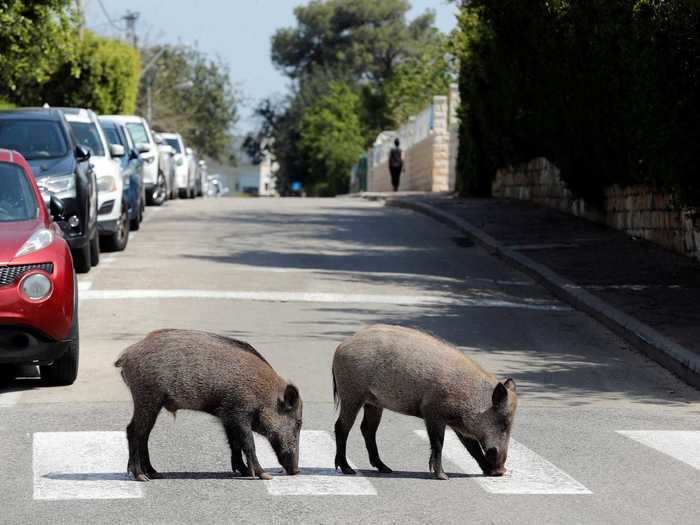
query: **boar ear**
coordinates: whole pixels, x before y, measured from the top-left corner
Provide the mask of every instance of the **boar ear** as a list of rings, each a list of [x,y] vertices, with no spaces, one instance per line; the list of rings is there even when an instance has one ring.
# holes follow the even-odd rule
[[[512,378],[508,378],[503,384],[509,390],[513,392],[516,392],[516,385],[513,379]]]
[[[499,382],[494,389],[492,395],[492,403],[494,407],[500,407],[507,401],[508,395],[508,389],[504,385],[504,384]]]
[[[299,402],[300,395],[298,389],[293,384],[288,384],[285,389],[284,396],[282,403],[285,409],[292,410],[296,408]]]

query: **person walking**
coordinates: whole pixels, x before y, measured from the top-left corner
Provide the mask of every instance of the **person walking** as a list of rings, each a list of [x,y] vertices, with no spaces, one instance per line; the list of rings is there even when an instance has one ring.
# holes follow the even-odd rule
[[[400,177],[404,167],[401,148],[399,139],[398,138],[394,140],[395,147],[391,149],[389,159],[389,167],[391,178],[391,180],[394,192],[398,191],[398,189],[400,182]]]

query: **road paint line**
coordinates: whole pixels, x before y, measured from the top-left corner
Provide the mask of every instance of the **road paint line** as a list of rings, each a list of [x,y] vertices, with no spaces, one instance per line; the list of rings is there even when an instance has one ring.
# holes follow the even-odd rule
[[[139,498],[143,497],[142,484],[128,479],[126,472],[128,457],[128,449],[124,432],[40,432],[33,435],[33,456],[34,500],[75,500]]]
[[[301,473],[295,476],[289,476],[285,474],[275,475],[282,470],[271,447],[266,439],[256,434],[256,451],[262,466],[271,472],[275,477],[271,480],[265,482],[268,493],[277,496],[373,496],[377,494],[376,490],[370,481],[365,477],[359,474],[352,476],[345,475],[333,468],[335,456],[335,442],[327,431],[301,431],[300,442],[300,465]]]
[[[700,431],[616,431],[620,434],[655,450],[693,467],[700,471]]]
[[[13,406],[17,404],[23,392],[21,391],[12,391],[8,392],[0,392],[0,407],[9,407]]]
[[[511,439],[506,465],[508,472],[504,477],[483,477],[480,468],[452,431],[446,431],[443,455],[465,473],[479,477],[472,478],[488,493],[502,494],[543,495],[570,494],[593,494],[586,487],[545,459],[515,440]],[[428,441],[427,432],[423,430],[418,430],[414,432],[424,440]]]
[[[129,235],[129,241],[133,241],[136,238],[137,234],[136,232],[130,232]]]
[[[78,284],[78,290],[81,291],[87,291],[91,289],[93,285],[93,282],[89,281],[79,281]]]
[[[115,256],[106,256],[108,257],[103,257],[100,262],[100,264],[105,265],[110,265],[114,263],[116,259]]]
[[[422,296],[400,295],[323,293],[270,291],[259,292],[249,291],[185,290],[154,290],[132,289],[130,290],[103,290],[89,291],[81,294],[80,300],[133,300],[156,299],[206,299],[277,302],[340,303],[369,304],[382,304],[408,306],[449,305],[495,308],[509,308],[550,311],[571,311],[569,307],[546,303],[525,302],[521,303],[499,300],[460,298],[444,296]]]

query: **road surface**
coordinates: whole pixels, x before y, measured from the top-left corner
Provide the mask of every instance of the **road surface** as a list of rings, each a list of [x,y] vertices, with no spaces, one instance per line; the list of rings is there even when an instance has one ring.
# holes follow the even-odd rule
[[[81,278],[81,366],[79,380],[69,388],[43,388],[32,378],[14,380],[0,392],[0,523],[430,523],[700,523],[700,394],[639,354],[593,320],[561,303],[527,277],[511,269],[448,228],[417,214],[355,199],[216,199],[172,202],[160,209],[149,208],[147,221],[122,254],[105,254],[99,267]],[[515,378],[520,396],[508,465],[511,474],[500,479],[482,478],[467,454],[448,436],[445,453],[446,483],[429,478],[429,451],[420,420],[385,412],[378,438],[382,458],[396,472],[379,476],[371,470],[357,422],[350,436],[348,457],[361,471],[355,478],[334,472],[333,408],[330,366],[336,344],[362,326],[376,321],[424,328],[452,342],[499,376]],[[204,329],[244,339],[258,348],[281,374],[299,385],[304,401],[301,476],[283,476],[260,440],[262,463],[273,468],[274,480],[266,482],[234,477],[229,471],[229,453],[224,434],[215,418],[195,412],[162,413],[151,436],[151,459],[166,478],[144,484],[127,480],[124,429],[130,418],[131,398],[113,364],[119,352],[151,331],[165,327]]]

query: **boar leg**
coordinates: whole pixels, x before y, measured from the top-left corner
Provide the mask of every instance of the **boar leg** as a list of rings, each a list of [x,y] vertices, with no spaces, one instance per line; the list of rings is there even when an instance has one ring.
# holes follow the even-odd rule
[[[447,480],[448,478],[442,467],[442,451],[446,426],[444,422],[437,421],[426,419],[425,422],[428,435],[431,447],[431,454],[429,462],[429,469],[432,471],[435,478],[441,480]]]
[[[150,464],[150,460],[148,450],[148,438],[157,418],[160,407],[157,405],[151,405],[139,403],[134,400],[134,413],[126,431],[129,449],[128,471],[137,481],[146,481],[160,477]]]
[[[243,476],[247,475],[248,469],[243,460],[241,446],[238,440],[238,436],[231,432],[229,427],[226,427],[226,432],[231,450],[231,464],[233,472],[239,472]]]
[[[472,438],[466,437],[461,434],[456,430],[455,433],[472,457],[475,459],[479,466],[485,474],[490,470],[481,446],[477,440]]]
[[[369,456],[370,464],[376,468],[382,473],[390,473],[393,471],[382,462],[379,456],[376,440],[376,435],[378,427],[380,423],[383,410],[382,408],[366,404],[364,407],[364,416],[361,425],[361,429]]]
[[[356,471],[350,467],[346,457],[346,452],[347,438],[356,418],[358,412],[361,407],[361,403],[351,404],[342,399],[341,404],[340,413],[335,425],[336,446],[335,469],[340,468],[343,474],[355,475]]]
[[[240,447],[245,455],[247,462],[247,467],[245,471],[249,477],[259,477],[260,479],[269,480],[273,477],[266,473],[259,463],[255,450],[254,438],[251,427],[229,422],[226,426],[226,431],[227,435],[235,436],[236,441],[240,443]],[[235,453],[232,446],[232,460]]]

